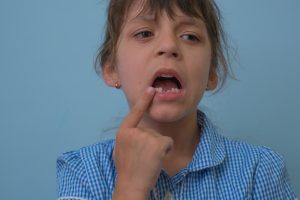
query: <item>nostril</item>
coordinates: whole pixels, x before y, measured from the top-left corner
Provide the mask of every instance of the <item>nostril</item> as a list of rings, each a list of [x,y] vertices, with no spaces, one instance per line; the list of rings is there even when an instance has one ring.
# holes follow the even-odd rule
[[[171,53],[170,51],[170,53],[162,51],[161,51],[157,53],[159,54],[157,55],[161,56],[165,54],[166,55],[167,55],[177,58],[178,57],[178,53],[174,52]]]
[[[178,56],[178,54],[176,53],[172,53],[172,54],[176,59]]]

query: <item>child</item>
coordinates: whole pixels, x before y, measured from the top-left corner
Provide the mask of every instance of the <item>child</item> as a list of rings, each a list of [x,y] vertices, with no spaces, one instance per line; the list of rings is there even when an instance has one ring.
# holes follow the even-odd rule
[[[219,11],[213,0],[111,0],[108,12],[106,38],[98,56],[101,67],[101,73],[107,85],[123,90],[128,102],[130,111],[118,129],[116,139],[97,144],[64,154],[58,158],[57,164],[58,190],[59,199],[123,199],[127,200],[158,199],[273,199],[279,200],[296,199],[287,178],[286,170],[282,158],[269,149],[230,140],[220,135],[204,113],[196,109],[205,91],[216,90],[224,81],[228,73],[228,68],[223,50],[225,42],[220,21]]]

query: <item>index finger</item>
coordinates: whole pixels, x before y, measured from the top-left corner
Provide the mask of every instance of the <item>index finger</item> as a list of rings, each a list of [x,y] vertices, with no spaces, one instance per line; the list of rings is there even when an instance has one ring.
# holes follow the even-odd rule
[[[155,89],[152,87],[148,87],[144,94],[141,97],[131,109],[131,110],[126,117],[120,127],[120,129],[127,128],[135,128],[138,124],[149,107],[153,99],[155,93]]]

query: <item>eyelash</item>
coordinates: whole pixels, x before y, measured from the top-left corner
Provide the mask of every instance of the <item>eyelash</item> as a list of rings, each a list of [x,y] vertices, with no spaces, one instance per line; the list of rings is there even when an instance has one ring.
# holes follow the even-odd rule
[[[134,34],[134,37],[138,39],[139,40],[144,40],[150,37],[154,36],[154,34],[150,31],[147,30],[143,31],[139,31],[138,33]],[[199,42],[201,41],[197,35],[193,34],[186,33],[180,36],[180,37],[185,40],[195,43]],[[186,38],[187,37],[189,38]]]
[[[198,36],[194,34],[184,34],[180,37],[184,39],[186,39],[183,37],[189,37],[185,40],[188,40],[192,42],[200,42],[200,40]]]
[[[135,34],[134,33],[134,37],[135,37],[140,40],[142,40],[149,37],[153,36],[154,34],[150,31],[148,31],[144,30],[146,31],[141,31]],[[150,36],[149,35],[150,33],[152,35]],[[148,34],[148,35],[144,35],[147,34]]]

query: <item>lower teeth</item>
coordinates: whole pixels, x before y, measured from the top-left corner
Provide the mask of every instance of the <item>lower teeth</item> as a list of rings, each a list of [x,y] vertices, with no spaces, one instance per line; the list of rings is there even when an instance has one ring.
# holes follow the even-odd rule
[[[170,92],[174,93],[178,93],[179,91],[179,89],[177,88],[172,88],[171,90],[167,90],[165,91],[161,88],[155,88],[156,92],[160,93],[164,93],[162,92],[166,93],[170,93]]]

